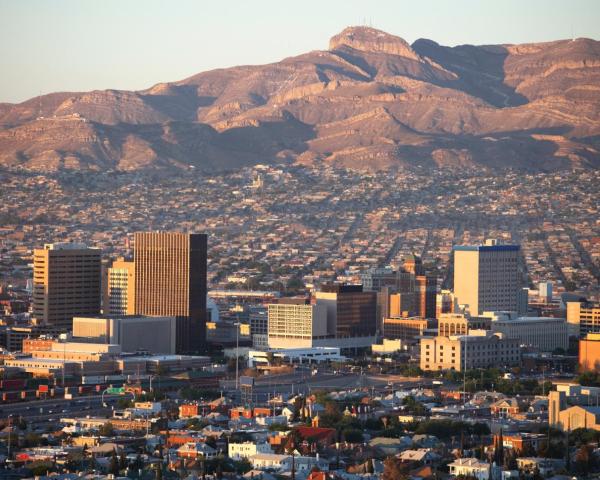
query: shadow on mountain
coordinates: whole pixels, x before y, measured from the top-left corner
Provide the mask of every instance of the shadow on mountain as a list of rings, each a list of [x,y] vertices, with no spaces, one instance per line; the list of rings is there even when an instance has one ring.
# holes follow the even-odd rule
[[[419,55],[428,57],[447,70],[456,74],[460,79],[451,82],[451,86],[464,92],[482,99],[490,104],[500,108],[520,106],[528,103],[528,99],[515,91],[512,87],[504,83],[505,79],[504,63],[509,53],[505,47],[499,45],[489,46],[483,46],[463,45],[455,47],[442,46],[433,41],[426,39],[418,39],[413,43],[412,47]]]
[[[436,167],[455,168],[483,167],[493,169],[512,169],[524,171],[555,171],[572,167],[569,157],[556,155],[560,149],[555,141],[531,137],[537,132],[503,132],[490,136],[472,136],[466,135],[449,137],[432,135],[429,143],[417,146],[407,145],[401,145],[397,147],[396,152],[397,158],[404,164],[412,162],[426,168]]]

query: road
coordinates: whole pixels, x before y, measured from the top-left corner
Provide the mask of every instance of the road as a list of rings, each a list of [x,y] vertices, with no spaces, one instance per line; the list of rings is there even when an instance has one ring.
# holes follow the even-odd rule
[[[371,375],[355,373],[336,373],[328,372],[312,375],[308,372],[297,372],[292,374],[260,377],[256,379],[252,393],[253,401],[262,402],[278,394],[309,393],[316,390],[339,390],[368,389],[378,393],[391,388],[387,384],[392,384],[394,389],[406,389],[431,386],[432,379],[408,377],[396,375]],[[222,387],[233,396],[238,398],[242,395],[235,393],[235,380],[222,381]]]
[[[14,417],[21,417],[31,424],[42,424],[47,423],[53,419],[57,420],[61,417],[72,416],[103,416],[111,413],[112,409],[110,407],[114,405],[118,399],[124,397],[119,395],[105,395],[104,400],[108,407],[102,407],[102,395],[87,395],[89,396],[75,397],[71,400],[62,398],[52,398],[40,400],[5,404],[0,406],[0,418],[7,418],[10,414]]]

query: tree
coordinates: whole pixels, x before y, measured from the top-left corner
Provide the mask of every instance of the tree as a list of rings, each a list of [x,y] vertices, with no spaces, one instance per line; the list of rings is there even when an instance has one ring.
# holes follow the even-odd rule
[[[362,431],[358,429],[348,428],[343,430],[343,435],[346,441],[350,443],[359,443],[363,441],[363,435]]]
[[[98,432],[101,436],[105,436],[110,437],[114,435],[114,428],[112,424],[113,423],[107,422],[105,423],[99,427]]]
[[[403,480],[409,478],[407,468],[402,464],[401,460],[395,457],[388,457],[384,462],[384,470],[382,476],[382,480]]]
[[[127,466],[127,458],[126,458],[124,450],[122,450],[120,455],[119,462],[119,468],[121,469],[125,469]]]
[[[119,463],[117,457],[116,452],[113,450],[109,464],[108,471],[110,473],[116,476],[119,474]]]

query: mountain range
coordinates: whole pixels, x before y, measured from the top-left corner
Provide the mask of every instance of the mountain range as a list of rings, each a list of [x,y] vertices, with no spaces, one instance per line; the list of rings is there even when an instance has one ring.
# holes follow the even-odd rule
[[[266,65],[241,66],[204,72],[180,81],[159,84],[142,91],[112,90],[50,93],[18,104],[0,103],[0,166],[46,172],[67,169],[99,171],[151,169],[221,171],[261,163],[294,162],[304,164],[322,163],[340,167],[370,170],[402,168],[479,167],[496,170],[554,171],[569,168],[600,168],[600,42],[589,39],[562,40],[543,43],[445,47],[431,40],[419,39],[411,45],[401,38],[370,27],[348,27],[330,39],[328,50],[314,51]]]

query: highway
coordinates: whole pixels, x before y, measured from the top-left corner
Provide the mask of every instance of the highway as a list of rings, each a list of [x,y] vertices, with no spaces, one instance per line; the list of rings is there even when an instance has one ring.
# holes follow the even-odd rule
[[[320,389],[335,390],[368,389],[378,393],[391,389],[390,383],[397,390],[431,386],[432,379],[424,378],[405,377],[397,375],[370,375],[355,373],[342,373],[324,372],[311,375],[310,371],[303,371],[290,374],[256,377],[252,393],[253,401],[262,402],[281,393],[287,394],[300,393],[306,394]],[[235,392],[235,380],[222,381],[222,388],[229,392],[231,396],[239,398],[240,394]]]
[[[39,400],[6,404],[0,405],[0,418],[7,418],[10,414],[14,417],[21,417],[31,424],[47,424],[53,420],[58,421],[61,417],[80,416],[90,415],[91,416],[103,416],[110,415],[112,411],[110,407],[114,405],[119,398],[124,398],[120,395],[105,395],[104,400],[108,407],[103,407],[100,394],[77,397],[72,399],[56,398],[51,398]]]

